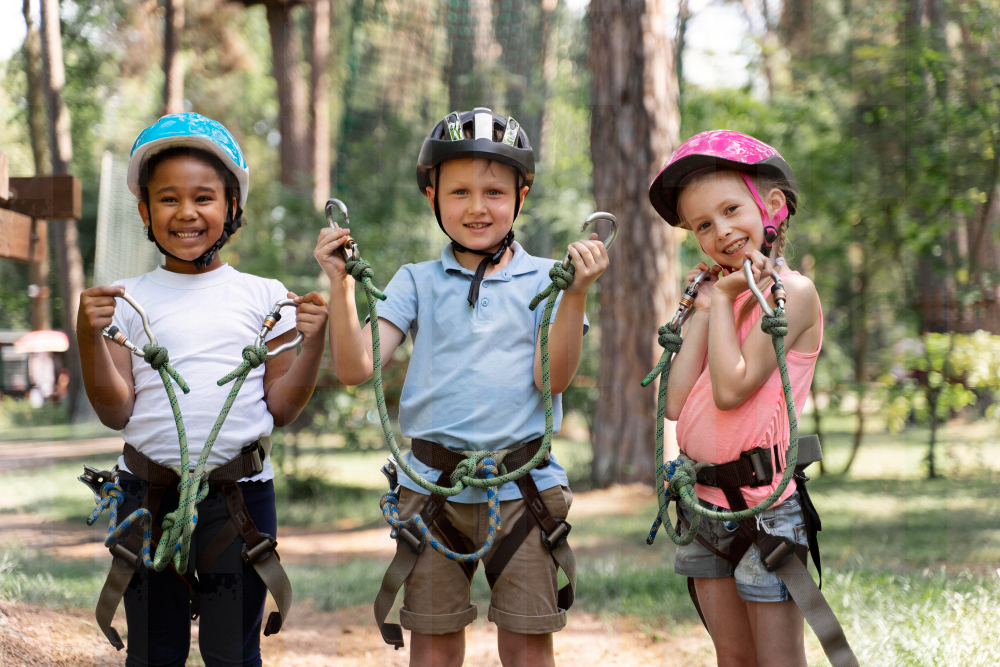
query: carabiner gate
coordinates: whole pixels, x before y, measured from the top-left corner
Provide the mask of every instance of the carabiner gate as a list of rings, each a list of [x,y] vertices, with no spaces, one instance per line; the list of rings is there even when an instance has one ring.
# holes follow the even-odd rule
[[[280,311],[283,307],[290,306],[294,308],[298,305],[293,299],[283,299],[276,302],[270,313],[266,316],[260,331],[255,341],[254,345],[259,346],[263,344],[264,338],[273,328],[281,317]],[[296,337],[290,342],[283,344],[268,352],[265,357],[265,360],[270,360],[289,350],[294,349],[303,341],[304,337],[302,333],[297,331]]]
[[[333,213],[335,208],[340,212],[343,217],[346,226],[350,226],[347,205],[339,199],[331,198],[326,202],[325,211],[328,225],[332,228],[339,228],[339,226],[333,218]],[[349,238],[347,242],[339,249],[345,262],[353,259],[357,260],[361,259],[359,248],[353,238]]]
[[[144,357],[144,352],[131,342],[123,332],[114,325],[108,325],[102,331],[103,335],[110,339],[117,344],[127,349],[137,356]],[[138,313],[142,321],[144,330],[148,338],[151,345],[158,346],[158,342],[156,337],[152,331],[147,313],[128,293],[124,292],[119,297],[123,299]]]
[[[711,274],[710,269],[705,269],[698,274],[690,285],[684,290],[677,310],[673,318],[668,325],[669,329],[678,332],[693,311],[694,302],[698,294],[700,283]]]
[[[753,277],[751,260],[749,258],[744,260],[743,270],[750,290],[756,298],[765,314],[771,317],[775,315],[774,311],[767,302],[765,297],[758,287]],[[771,288],[771,292],[778,307],[784,309],[786,295],[776,267],[772,271],[772,279],[774,283]]]
[[[606,249],[609,250],[617,238],[618,234],[618,224],[615,216],[611,213],[598,211],[588,216],[583,223],[581,228],[581,232],[585,231],[590,224],[598,220],[607,220],[611,222],[612,228],[610,232],[603,242]],[[572,261],[570,254],[568,250],[562,264],[563,268],[568,268]]]

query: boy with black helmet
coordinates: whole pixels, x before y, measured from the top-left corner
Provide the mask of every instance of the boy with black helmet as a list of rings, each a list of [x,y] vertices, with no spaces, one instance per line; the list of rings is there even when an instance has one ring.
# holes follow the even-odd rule
[[[537,452],[545,426],[539,345],[540,308],[532,313],[527,304],[549,284],[550,261],[529,256],[514,239],[513,222],[534,178],[534,157],[526,135],[514,119],[481,108],[449,115],[436,125],[421,147],[416,178],[443,231],[451,239],[438,260],[403,266],[384,290],[388,298],[378,306],[382,359],[388,359],[408,333],[414,344],[400,402],[400,428],[413,443],[406,462],[424,478],[446,480],[463,450],[503,450],[507,469]],[[553,457],[519,480],[499,487],[502,528],[494,547],[483,560],[493,593],[487,618],[498,625],[498,647],[503,664],[554,665],[551,634],[563,628],[572,596],[569,587],[558,590],[557,565],[572,569],[572,555],[560,538],[543,541],[538,512],[552,525],[563,525],[572,497],[564,470]],[[420,536],[400,529],[396,560],[384,579],[376,613],[384,639],[398,648],[403,643],[400,626],[383,622],[401,581],[406,578],[401,624],[412,632],[411,664],[461,665],[465,654],[464,628],[478,616],[468,594],[476,565],[449,560],[432,549],[422,549]],[[608,266],[606,247],[593,234],[590,239],[571,244],[569,253],[576,266],[575,280],[563,294],[549,332],[550,370],[555,426],[561,421],[560,396],[575,373],[587,324],[584,314],[587,289]],[[349,229],[323,229],[314,254],[331,280],[331,345],[336,373],[348,384],[360,384],[372,376],[372,340],[370,326],[363,330],[354,315],[353,282],[338,251],[348,239]],[[452,497],[431,496],[405,476],[400,476],[399,519],[421,513],[436,537],[457,551],[471,551],[483,544],[487,529],[486,491],[470,487]]]

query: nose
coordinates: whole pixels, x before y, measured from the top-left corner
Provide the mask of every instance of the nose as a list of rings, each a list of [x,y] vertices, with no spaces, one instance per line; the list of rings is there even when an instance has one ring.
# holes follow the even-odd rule
[[[472,213],[481,213],[486,211],[486,200],[482,193],[474,191],[469,200],[469,211]]]
[[[723,219],[714,221],[714,225],[717,233],[717,238],[724,239],[730,235],[732,231],[732,224],[724,218]]]
[[[184,220],[194,220],[197,216],[197,210],[194,201],[190,198],[182,198],[181,204],[178,208],[177,217]]]

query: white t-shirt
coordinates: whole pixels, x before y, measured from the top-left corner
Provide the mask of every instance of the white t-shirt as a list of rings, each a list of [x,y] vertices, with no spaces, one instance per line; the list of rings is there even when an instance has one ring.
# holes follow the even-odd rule
[[[153,333],[169,354],[170,362],[191,389],[186,395],[174,384],[187,437],[190,468],[194,467],[234,383],[219,386],[215,383],[242,363],[242,348],[253,344],[265,317],[277,301],[287,297],[287,289],[278,281],[242,273],[224,263],[220,268],[203,274],[192,275],[169,272],[161,267],[138,278],[116,281],[147,313]],[[180,447],[173,413],[160,376],[145,360],[131,354],[135,397],[133,413],[122,433],[124,440],[155,461],[164,465],[180,465]],[[264,402],[264,365],[250,371],[209,454],[208,465],[219,465],[235,457],[244,446],[272,432],[273,419]],[[114,322],[139,349],[149,342],[138,314],[125,300],[117,299]],[[273,331],[266,336],[265,341],[281,335],[295,327],[295,309],[285,306]],[[249,479],[263,482],[275,476],[269,457],[262,472]],[[128,470],[120,456],[119,469]]]

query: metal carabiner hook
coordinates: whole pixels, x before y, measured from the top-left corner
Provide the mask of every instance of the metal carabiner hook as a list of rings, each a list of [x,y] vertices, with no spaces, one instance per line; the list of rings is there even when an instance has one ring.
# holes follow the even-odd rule
[[[103,335],[110,339],[117,344],[127,349],[137,356],[144,357],[144,352],[131,342],[123,332],[114,325],[108,325],[102,331]],[[123,299],[138,313],[142,321],[144,330],[148,338],[151,345],[158,346],[158,342],[156,337],[152,331],[147,313],[128,293],[124,292],[119,296]]]
[[[276,302],[270,313],[266,316],[263,324],[254,344],[256,348],[263,344],[264,338],[273,328],[281,317],[280,310],[285,306],[297,307],[298,304],[292,299],[283,299]],[[265,356],[265,360],[269,360],[278,356],[284,352],[295,348],[303,341],[304,337],[302,333],[297,331],[297,336],[290,342],[283,344],[268,352]]]
[[[598,211],[588,216],[583,223],[580,232],[585,231],[590,224],[598,220],[607,220],[611,222],[612,228],[608,236],[604,239],[603,244],[608,251],[617,239],[618,233],[618,224],[615,216],[611,213]],[[563,268],[568,268],[572,260],[568,250],[562,264]]]
[[[744,262],[743,269],[750,289],[760,305],[765,314],[771,317],[775,315],[774,311],[767,302],[765,297],[758,287],[753,277],[751,260],[748,257]],[[772,279],[774,283],[771,288],[771,292],[775,296],[775,300],[778,307],[783,309],[785,304],[785,292],[781,281],[777,272],[777,266],[772,271]]]
[[[342,214],[346,226],[350,226],[347,205],[339,199],[331,198],[326,202],[325,211],[328,225],[332,228],[339,228],[339,226],[333,218],[333,212],[335,208]],[[345,262],[352,259],[357,260],[361,258],[359,249],[353,238],[349,238],[347,242],[339,249]]]
[[[711,274],[711,269],[705,269],[699,273],[691,284],[684,290],[677,310],[673,318],[667,326],[675,332],[680,329],[693,311],[694,302],[699,292],[700,283]]]

